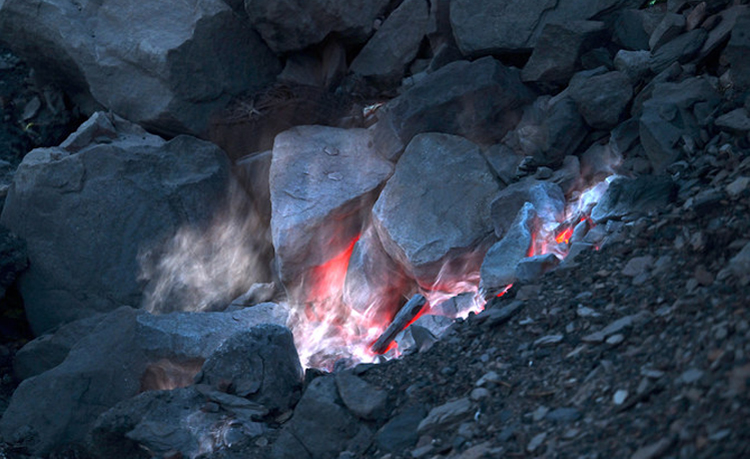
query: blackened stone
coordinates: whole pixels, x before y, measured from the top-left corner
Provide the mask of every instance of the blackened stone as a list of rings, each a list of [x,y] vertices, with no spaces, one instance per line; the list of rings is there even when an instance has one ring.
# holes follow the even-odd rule
[[[382,110],[385,118],[377,124],[376,143],[381,135],[395,135],[406,145],[419,132],[439,132],[461,135],[473,141],[483,143],[493,143],[498,140],[517,123],[518,117],[517,109],[531,99],[531,92],[522,84],[518,70],[506,67],[490,56],[472,62],[464,61],[453,62],[426,76],[405,93],[389,102]],[[386,130],[386,134],[380,134],[379,130]]]
[[[626,108],[633,96],[633,91],[630,80],[626,74],[615,71],[576,80],[570,84],[570,95],[576,103],[579,111],[588,125],[596,129],[608,130],[616,126],[625,112]]]
[[[351,373],[343,371],[335,375],[336,384],[341,398],[348,409],[353,413],[362,419],[373,420],[382,417],[385,413],[387,394],[384,390],[377,389],[367,382]]]
[[[522,72],[523,81],[564,83],[572,76],[582,54],[600,44],[606,32],[605,23],[594,21],[573,21],[560,24],[547,24],[543,29],[532,54]]]
[[[592,211],[591,218],[596,223],[601,223],[627,215],[644,213],[654,210],[664,210],[666,206],[674,200],[677,190],[677,186],[669,176],[659,175],[657,176],[644,176],[634,179],[619,178],[612,181],[604,196]]]
[[[259,403],[270,409],[282,412],[292,407],[299,397],[302,381],[302,370],[291,333],[287,328],[276,325],[261,325],[244,332],[237,333],[225,341],[206,361],[195,382],[208,384],[218,388],[228,388],[227,392],[232,393]]]
[[[687,63],[697,56],[709,33],[704,29],[699,28],[686,33],[666,43],[654,52],[652,52],[650,66],[651,70],[656,73],[663,71],[673,63],[678,62],[681,64]]]
[[[423,406],[412,406],[406,408],[400,413],[392,418],[377,432],[375,440],[379,449],[388,452],[394,452],[403,451],[414,446],[418,440],[419,436],[417,429],[420,423],[428,413]]]

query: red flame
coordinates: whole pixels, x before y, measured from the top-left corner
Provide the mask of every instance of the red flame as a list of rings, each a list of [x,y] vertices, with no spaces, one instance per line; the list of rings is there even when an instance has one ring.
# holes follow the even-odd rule
[[[568,228],[559,233],[555,238],[555,241],[559,244],[563,243],[568,244],[573,232],[573,228],[572,227],[568,227]]]

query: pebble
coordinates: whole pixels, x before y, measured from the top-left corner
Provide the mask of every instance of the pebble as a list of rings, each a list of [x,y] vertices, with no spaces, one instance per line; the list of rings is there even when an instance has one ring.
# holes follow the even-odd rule
[[[549,411],[547,407],[542,405],[537,408],[532,414],[532,418],[534,422],[538,422],[545,418],[545,417]]]
[[[560,333],[555,335],[548,335],[540,338],[533,342],[535,346],[549,346],[561,343],[564,337]]]
[[[467,398],[462,398],[434,408],[429,412],[426,418],[421,421],[417,430],[421,434],[434,430],[458,420],[468,415],[471,411],[471,401]]]
[[[547,420],[555,422],[572,422],[577,420],[581,418],[581,413],[578,409],[570,407],[562,407],[549,412],[546,416]]]
[[[548,433],[544,432],[533,437],[527,446],[527,451],[532,453],[540,447],[544,442]]]
[[[625,340],[625,336],[622,334],[615,334],[606,339],[606,343],[612,345],[617,345],[621,343]]]
[[[577,308],[576,313],[579,317],[598,317],[600,314],[595,311],[594,309],[584,306],[580,303]]]
[[[673,444],[673,439],[665,437],[652,444],[643,447],[637,450],[631,457],[631,459],[652,459],[660,456]]]
[[[737,197],[745,190],[750,186],[750,177],[746,177],[742,176],[744,177],[739,177],[733,181],[733,182],[726,186],[726,191],[730,197],[734,198]]]
[[[654,260],[652,256],[648,255],[647,256],[635,257],[629,260],[621,272],[624,275],[630,277],[635,277],[647,271],[653,264]]]
[[[690,368],[681,374],[679,378],[678,377],[678,381],[686,384],[691,384],[696,382],[702,377],[704,373],[702,370],[695,368]]]
[[[480,387],[484,386],[485,384],[490,383],[496,384],[502,381],[499,375],[494,371],[490,371],[481,377],[476,381],[475,386]]]
[[[472,390],[470,394],[470,398],[475,401],[477,401],[490,397],[490,393],[487,389],[479,387],[481,388],[476,388]]]
[[[621,390],[617,390],[613,396],[613,401],[615,405],[621,405],[624,403],[628,396],[628,391],[623,389],[619,389]]]

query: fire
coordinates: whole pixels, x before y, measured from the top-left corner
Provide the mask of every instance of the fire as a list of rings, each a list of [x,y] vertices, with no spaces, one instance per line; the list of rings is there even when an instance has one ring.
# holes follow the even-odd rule
[[[555,238],[556,243],[560,244],[563,243],[568,244],[571,236],[572,236],[573,232],[573,228],[572,227],[568,227],[568,228],[559,233]]]

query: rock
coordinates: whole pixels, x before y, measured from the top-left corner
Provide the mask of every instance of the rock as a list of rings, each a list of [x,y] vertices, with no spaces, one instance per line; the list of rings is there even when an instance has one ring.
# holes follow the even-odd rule
[[[571,81],[570,90],[571,98],[575,101],[579,111],[588,125],[596,129],[609,130],[618,124],[633,96],[633,90],[629,78],[623,72],[615,71],[580,79],[576,81]]]
[[[750,118],[747,111],[744,107],[740,107],[725,114],[720,116],[716,119],[715,124],[718,127],[731,132],[739,134],[747,133],[750,129]]]
[[[731,37],[728,42],[723,54],[729,63],[731,70],[732,79],[734,86],[739,90],[750,89],[750,64],[748,64],[746,57],[750,48],[750,11],[737,12],[741,14],[736,17],[735,23],[732,28]]]
[[[742,195],[742,193],[750,187],[750,177],[743,176],[739,177],[727,185],[725,189],[728,195],[732,198],[737,198]]]
[[[515,301],[507,305],[500,308],[494,307],[487,308],[483,312],[479,314],[478,319],[483,322],[488,329],[505,323],[524,307],[524,301]]]
[[[587,129],[574,101],[568,97],[557,98],[552,99],[548,96],[542,96],[535,101],[533,105],[527,106],[524,110],[522,119],[515,128],[506,135],[503,142],[519,154],[533,158],[537,166],[550,166],[556,168],[566,156],[574,154],[587,134]]]
[[[607,190],[591,212],[591,218],[596,224],[625,216],[663,209],[676,197],[676,185],[669,176],[659,175],[655,176],[643,176],[635,179],[617,178],[610,183]]]
[[[407,65],[416,57],[422,40],[427,33],[430,15],[428,2],[421,0],[406,0],[391,13],[382,25],[359,53],[352,63],[350,70],[370,81],[387,85],[400,81],[404,74]]]
[[[558,222],[562,220],[565,207],[565,198],[559,186],[554,183],[529,179],[524,179],[505,188],[496,195],[491,204],[491,212],[495,233],[500,238],[505,236],[514,223],[520,210],[528,203],[533,204],[537,217],[545,223]]]
[[[700,57],[703,58],[709,55],[728,40],[736,23],[737,18],[745,16],[750,10],[747,5],[736,5],[721,11],[718,15],[720,20],[717,26],[711,29],[700,53]]]
[[[655,9],[625,9],[617,12],[617,17],[614,23],[614,35],[613,39],[627,50],[632,50],[636,51],[645,50],[649,50],[649,39],[665,14]]]
[[[645,255],[647,256],[635,257],[630,259],[622,270],[621,273],[626,276],[631,277],[636,277],[644,273],[648,270],[653,266],[654,258],[649,255]]]
[[[595,143],[580,156],[580,160],[581,176],[583,183],[592,184],[600,183],[608,177],[615,174],[615,169],[622,163],[622,156],[618,154],[612,149],[610,144],[605,144]]]
[[[254,31],[221,0],[193,1],[170,5],[155,3],[141,4],[109,0],[93,3],[85,7],[60,0],[45,0],[35,6],[22,1],[5,1],[1,7],[0,36],[10,37],[16,53],[34,67],[37,75],[58,85],[89,113],[100,107],[104,107],[131,121],[158,132],[173,135],[184,133],[204,134],[212,111],[222,108],[232,96],[259,89],[271,82],[280,69],[277,59]]]
[[[60,326],[57,330],[41,336],[29,342],[16,353],[13,363],[14,376],[20,381],[40,374],[53,368],[63,362],[74,345],[93,331],[99,323],[104,318],[104,314],[97,314]]]
[[[559,408],[551,411],[547,413],[545,417],[547,421],[558,422],[572,422],[576,421],[582,417],[582,413],[578,409],[570,407],[565,408]]]
[[[282,432],[287,431],[302,445],[312,459],[324,459],[338,456],[339,452],[347,450],[350,442],[355,439],[360,430],[360,424],[354,416],[343,406],[336,389],[336,384],[333,376],[323,376],[317,378],[310,383],[297,406],[291,419],[285,426]],[[285,453],[278,443],[274,444],[273,453],[273,458],[290,458],[295,456]]]
[[[594,19],[623,7],[640,7],[640,2],[632,0],[606,0],[598,2],[594,5],[578,3],[574,1],[529,3],[518,0],[499,2],[488,0],[459,0],[451,2],[450,18],[457,44],[465,55],[477,55],[508,52],[520,52],[532,49],[536,46],[545,25],[549,23],[563,24],[578,20]]]
[[[615,56],[613,63],[615,69],[626,74],[634,84],[645,78],[650,72],[650,52],[645,50],[633,51],[623,50],[619,50]]]
[[[373,149],[371,133],[363,129],[344,129],[320,126],[299,126],[279,134],[274,142],[273,159],[270,170],[270,187],[272,207],[271,231],[281,280],[287,284],[298,281],[298,277],[310,268],[325,263],[333,255],[345,250],[359,234],[364,218],[376,196],[377,190],[392,173],[394,167]]]
[[[424,419],[420,423],[418,427],[419,434],[422,435],[437,431],[451,424],[456,423],[464,418],[468,417],[471,413],[472,407],[471,401],[467,398],[462,398],[441,405],[432,409]]]
[[[20,273],[28,267],[27,250],[26,242],[20,238],[3,226],[0,226],[0,299],[4,297],[6,289],[12,285]]]
[[[655,442],[640,448],[629,458],[632,459],[655,459],[663,456],[663,454],[667,452],[674,442],[673,437],[665,437]]]
[[[674,62],[678,62],[684,64],[690,61],[697,56],[706,40],[708,33],[705,29],[699,28],[685,33],[659,47],[656,51],[652,51],[651,58],[650,67],[653,72],[658,73],[664,70]]]
[[[276,283],[272,282],[269,283],[255,283],[244,293],[235,299],[229,304],[228,308],[241,308],[254,306],[271,301],[277,293]]]
[[[750,276],[750,243],[748,243],[734,256],[729,261],[728,268],[737,278],[741,279]]]
[[[387,392],[377,389],[367,382],[349,372],[344,371],[336,374],[335,379],[339,394],[345,405],[350,411],[362,419],[371,420],[375,420],[385,415]]]
[[[517,169],[523,158],[523,156],[515,152],[510,148],[502,143],[498,143],[483,150],[483,154],[495,173],[506,186],[512,184],[516,176]]]
[[[207,360],[196,378],[196,382],[210,385],[216,388],[228,388],[226,392],[250,399],[265,406],[273,411],[283,412],[291,408],[298,399],[302,381],[302,371],[291,332],[283,326],[275,325],[259,325],[247,331],[236,333],[220,345]]]
[[[556,345],[563,341],[564,336],[559,334],[553,335],[547,335],[540,338],[534,341],[533,345],[539,347]]]
[[[663,18],[651,35],[649,39],[649,48],[653,53],[661,46],[674,39],[682,33],[686,25],[685,17],[682,14],[666,13]]]
[[[382,108],[384,119],[379,122],[375,138],[378,143],[381,136],[394,135],[407,145],[416,134],[426,132],[439,132],[460,135],[475,142],[490,144],[496,142],[518,122],[518,108],[531,99],[531,91],[524,86],[516,69],[506,67],[490,56],[472,62],[464,61],[452,62],[427,75],[414,86]]]
[[[537,214],[533,204],[527,202],[518,213],[513,223],[502,239],[491,247],[485,257],[480,270],[482,289],[502,288],[516,281],[516,267],[521,260],[527,256],[533,242],[532,237],[536,230],[537,222]]]
[[[703,371],[697,368],[690,368],[682,373],[678,378],[676,382],[683,384],[692,384],[697,382],[703,377],[704,373]]]
[[[616,320],[605,327],[601,330],[582,337],[582,342],[593,343],[602,343],[606,338],[634,325],[642,323],[648,320],[650,314],[646,313],[637,313],[639,314],[629,315]]]
[[[393,176],[387,183],[372,210],[373,220],[385,249],[393,259],[397,260],[419,280],[432,283],[445,262],[470,254],[492,237],[489,202],[499,190],[499,186],[477,146],[465,139],[447,134],[430,133],[417,135],[409,144],[397,165]]]
[[[517,279],[523,282],[529,282],[539,278],[545,273],[553,269],[560,264],[560,259],[555,255],[551,253],[542,255],[538,255],[522,259],[516,267],[515,272]]]
[[[402,451],[411,448],[416,444],[419,437],[417,430],[420,423],[425,417],[427,413],[425,409],[421,406],[406,407],[408,408],[393,417],[377,432],[375,441],[379,449],[388,452],[393,452]]]
[[[608,144],[612,153],[616,156],[622,157],[637,145],[640,139],[639,134],[639,121],[635,118],[630,118],[620,124],[611,131],[609,143]]]
[[[126,305],[140,306],[150,285],[139,279],[139,256],[176,232],[183,224],[202,225],[209,221],[218,202],[222,201],[230,183],[229,164],[223,152],[213,144],[183,135],[166,142],[117,117],[110,117],[109,121],[116,130],[74,153],[59,147],[36,149],[26,155],[16,174],[0,218],[0,222],[27,241],[30,267],[19,279],[19,288],[24,300],[27,317],[35,333],[40,334],[60,324]],[[79,149],[78,138],[89,136],[85,127],[83,131],[72,134],[65,144]],[[86,250],[81,250],[81,241],[86,241]]]
[[[575,71],[581,55],[600,44],[606,34],[605,23],[594,21],[573,21],[560,24],[547,23],[543,28],[532,53],[522,72],[522,81],[566,83]]]
[[[234,169],[240,184],[251,198],[254,207],[261,219],[265,222],[270,222],[271,215],[270,176],[270,170],[272,159],[272,151],[267,151],[246,156],[236,161]]]
[[[553,174],[551,181],[560,187],[564,195],[571,193],[579,183],[581,176],[581,167],[579,157],[570,155],[564,158],[562,166],[557,170]]]
[[[122,307],[103,316],[90,333],[80,338],[73,346],[63,362],[43,373],[25,380],[15,392],[9,406],[0,423],[0,434],[16,443],[25,445],[36,454],[42,455],[63,444],[80,442],[101,413],[144,390],[171,388],[190,384],[201,363],[227,338],[256,324],[260,317],[251,308],[231,313],[178,313],[156,316],[127,307]],[[54,418],[49,418],[48,413],[55,413]],[[30,431],[26,425],[35,426]],[[60,330],[67,332],[73,328]]]
[[[359,0],[335,4],[324,0],[314,0],[301,3],[279,3],[273,0],[245,0],[245,10],[252,26],[274,52],[279,53],[304,49],[311,45],[322,42],[329,34],[334,33],[352,43],[363,43],[370,35],[377,18],[381,17],[389,3],[388,0]]]
[[[628,396],[628,391],[626,390],[620,389],[615,392],[613,396],[613,403],[616,405],[621,405],[624,403]]]
[[[529,442],[526,448],[528,452],[532,453],[538,449],[542,446],[547,437],[547,433],[543,432],[534,436]]]

